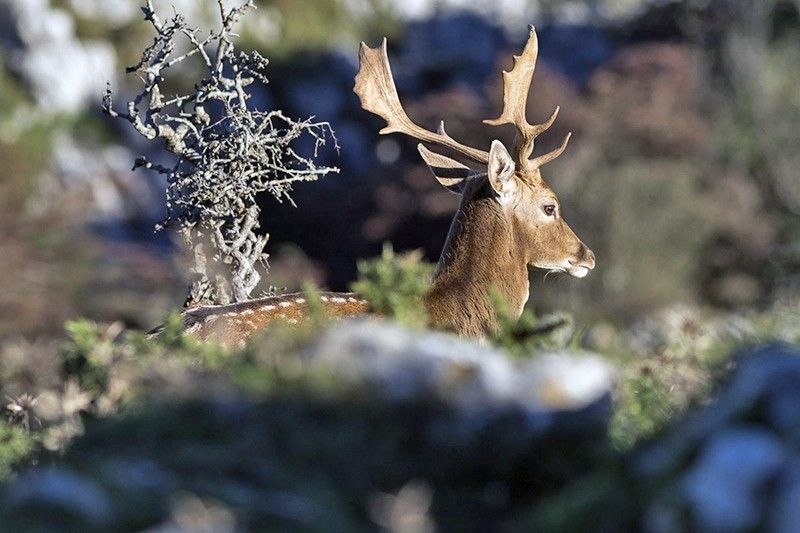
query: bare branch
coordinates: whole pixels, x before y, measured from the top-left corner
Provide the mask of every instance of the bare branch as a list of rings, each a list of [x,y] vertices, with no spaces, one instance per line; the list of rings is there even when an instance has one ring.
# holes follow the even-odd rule
[[[268,269],[266,249],[268,234],[258,235],[260,210],[255,197],[266,191],[279,201],[287,200],[293,204],[291,193],[293,183],[313,180],[338,171],[335,167],[316,165],[313,159],[330,138],[337,152],[339,147],[330,125],[312,119],[294,120],[278,110],[262,111],[247,107],[251,95],[267,84],[266,69],[269,61],[257,52],[236,52],[233,42],[235,25],[255,5],[252,0],[227,10],[225,0],[216,0],[222,26],[199,39],[199,29],[189,27],[178,12],[165,22],[158,19],[151,0],[145,0],[142,12],[155,31],[153,42],[145,49],[139,62],[126,70],[139,75],[143,89],[125,106],[126,112],[115,111],[110,88],[103,97],[103,110],[109,115],[129,122],[141,135],[150,140],[160,139],[167,151],[174,155],[173,166],[153,164],[145,157],[138,158],[133,166],[154,170],[167,176],[167,218],[156,227],[177,226],[185,242],[193,251],[195,281],[186,304],[227,303],[231,293],[236,301],[248,298],[262,277],[257,269]],[[206,70],[205,77],[196,83],[193,92],[162,97],[160,86],[172,67],[194,57]],[[195,239],[207,236],[217,251],[212,258],[226,267],[230,276],[229,281],[214,273],[212,259]],[[305,157],[295,151],[294,142],[303,137],[312,139],[313,155]]]

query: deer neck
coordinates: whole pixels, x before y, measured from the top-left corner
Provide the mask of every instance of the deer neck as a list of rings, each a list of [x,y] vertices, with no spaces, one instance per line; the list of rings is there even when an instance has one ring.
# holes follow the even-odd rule
[[[491,296],[494,289],[505,301],[511,311],[519,315],[529,297],[529,285],[526,259],[522,254],[523,247],[519,246],[513,224],[495,199],[486,179],[476,181],[463,195],[461,205],[453,221],[433,279],[431,288],[426,296],[426,305],[435,325],[451,328],[460,334],[475,336],[485,336],[497,330],[499,324]]]

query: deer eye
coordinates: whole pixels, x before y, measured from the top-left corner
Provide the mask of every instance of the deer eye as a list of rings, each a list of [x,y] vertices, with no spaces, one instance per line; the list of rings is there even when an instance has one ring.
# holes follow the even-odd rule
[[[546,204],[543,208],[544,213],[548,216],[554,216],[556,210],[556,206],[551,204],[547,205]]]

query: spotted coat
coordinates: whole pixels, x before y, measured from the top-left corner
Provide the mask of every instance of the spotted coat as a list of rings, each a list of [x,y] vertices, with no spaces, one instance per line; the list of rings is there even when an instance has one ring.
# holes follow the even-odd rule
[[[309,295],[305,293],[294,293],[284,295],[261,298],[233,304],[190,308],[183,313],[185,332],[202,340],[208,340],[229,346],[242,346],[255,334],[264,330],[269,323],[278,320],[292,325],[303,322],[308,317],[309,311],[308,301]],[[344,317],[360,315],[368,312],[368,305],[367,301],[353,293],[322,292],[319,296],[324,312],[333,317]]]

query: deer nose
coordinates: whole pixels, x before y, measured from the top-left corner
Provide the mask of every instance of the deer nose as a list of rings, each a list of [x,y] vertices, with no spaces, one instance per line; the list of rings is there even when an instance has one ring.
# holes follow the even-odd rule
[[[595,255],[585,244],[581,243],[581,245],[576,256],[576,260],[569,260],[569,263],[574,266],[579,266],[584,267],[589,269],[593,269],[595,265]]]
[[[595,257],[594,252],[587,248],[586,251],[586,256],[585,260],[587,267],[591,269],[594,268],[595,264]]]

